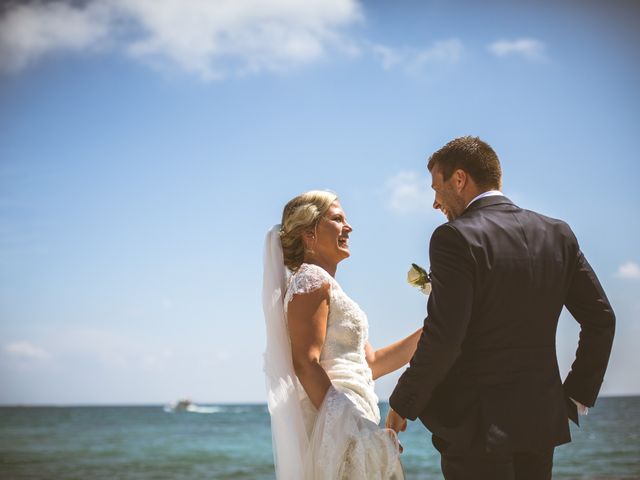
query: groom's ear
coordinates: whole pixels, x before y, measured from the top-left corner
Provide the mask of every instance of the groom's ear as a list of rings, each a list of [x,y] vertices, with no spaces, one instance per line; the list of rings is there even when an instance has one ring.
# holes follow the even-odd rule
[[[458,169],[453,172],[452,177],[455,186],[458,193],[461,193],[464,188],[468,184],[469,178],[468,174],[462,169]]]

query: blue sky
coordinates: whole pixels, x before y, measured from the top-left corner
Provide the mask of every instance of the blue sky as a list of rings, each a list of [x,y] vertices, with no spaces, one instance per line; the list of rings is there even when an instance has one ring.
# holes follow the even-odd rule
[[[639,58],[640,16],[632,2],[357,2],[350,0],[291,2],[276,0],[234,2],[112,0],[86,3],[22,3],[5,8],[0,19],[0,381],[0,404],[162,403],[186,396],[202,402],[264,402],[262,363],[264,332],[260,297],[264,232],[279,220],[284,202],[308,188],[336,190],[352,226],[352,257],[340,265],[336,279],[369,315],[371,343],[379,347],[410,333],[422,323],[426,299],[404,281],[410,262],[426,265],[429,235],[445,218],[433,210],[425,159],[448,140],[464,134],[479,135],[495,148],[503,164],[505,193],[521,206],[569,221],[619,315],[617,336],[603,394],[640,394],[640,358],[634,353],[640,336],[640,200],[637,140],[640,136]],[[557,329],[560,369],[566,373],[577,344],[578,325],[565,313]],[[391,391],[398,374],[379,380],[376,389],[383,400]]]

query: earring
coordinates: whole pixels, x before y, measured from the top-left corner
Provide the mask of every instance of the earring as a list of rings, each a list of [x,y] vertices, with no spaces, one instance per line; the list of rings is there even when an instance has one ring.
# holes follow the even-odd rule
[[[315,252],[313,248],[305,246],[305,253],[311,255],[313,255]],[[315,240],[315,236],[310,237]]]

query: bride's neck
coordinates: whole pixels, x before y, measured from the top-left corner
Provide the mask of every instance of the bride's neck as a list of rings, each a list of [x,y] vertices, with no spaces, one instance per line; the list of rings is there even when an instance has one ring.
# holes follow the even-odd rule
[[[314,264],[322,268],[333,277],[335,278],[335,274],[337,269],[337,264],[329,262],[327,262],[320,258],[314,257],[305,257],[304,262],[310,264]]]

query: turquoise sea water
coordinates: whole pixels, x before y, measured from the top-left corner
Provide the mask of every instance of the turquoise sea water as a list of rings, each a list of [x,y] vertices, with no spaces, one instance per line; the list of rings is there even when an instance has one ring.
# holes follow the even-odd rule
[[[140,479],[274,479],[268,411],[264,405],[225,405],[215,407],[208,413],[166,413],[161,406],[127,407],[0,407],[0,479]],[[556,449],[554,479],[640,479],[640,397],[602,398],[582,423],[582,428],[572,428],[573,442]],[[401,438],[405,450],[402,459],[408,479],[440,479],[439,456],[431,445],[429,435],[419,422],[413,422]],[[382,404],[381,411],[385,414],[388,405]]]

